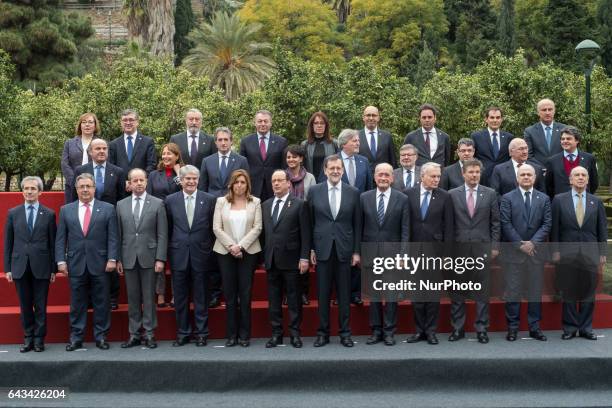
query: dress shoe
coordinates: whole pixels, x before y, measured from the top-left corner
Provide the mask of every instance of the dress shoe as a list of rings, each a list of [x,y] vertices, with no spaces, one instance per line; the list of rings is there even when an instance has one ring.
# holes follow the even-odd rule
[[[290,339],[290,344],[295,348],[302,348],[303,344],[302,340],[301,340],[300,336],[291,336]]]
[[[108,350],[110,347],[109,343],[107,343],[103,338],[102,340],[96,341],[96,347],[101,350]]]
[[[138,338],[134,337],[130,337],[128,341],[121,344],[120,347],[123,348],[130,348],[136,346],[141,345],[141,340]]]
[[[207,337],[203,336],[198,336],[195,342],[197,347],[203,347],[207,345]]]
[[[349,347],[349,348],[354,346],[354,343],[350,336],[345,336],[347,337],[342,337],[340,343],[345,347]]]
[[[509,341],[513,342],[517,340],[517,330],[511,329],[510,329],[507,331],[506,340]]]
[[[396,344],[396,342],[393,336],[385,336],[384,339],[384,344],[387,346],[392,346]]]
[[[477,339],[479,343],[484,344],[485,344],[489,342],[489,338],[486,331],[480,331],[482,332],[477,332]]]
[[[152,336],[145,339],[145,346],[150,349],[154,349],[157,348],[157,343],[155,337]]]
[[[225,347],[233,347],[237,345],[237,341],[236,338],[229,338],[226,340]]]
[[[111,303],[111,310],[118,310],[118,303]]]
[[[358,296],[356,296],[351,299],[351,303],[355,305],[362,305],[363,303],[362,299]]]
[[[34,349],[34,344],[31,342],[27,343],[26,343],[20,347],[20,353],[25,353],[30,351]]]
[[[307,295],[303,294],[302,293],[301,300],[303,305],[309,305],[310,303],[309,299],[308,299]]]
[[[40,342],[41,343],[35,343],[34,346],[34,351],[37,352],[43,352],[45,349],[44,343]]]
[[[435,345],[439,344],[439,341],[435,333],[430,333],[432,334],[427,334],[426,339],[427,337],[427,343],[431,345]]]
[[[417,343],[419,342],[427,339],[427,336],[423,333],[415,333],[407,338],[406,342],[409,343]]]
[[[239,339],[239,341],[238,342],[241,347],[249,347],[250,345],[250,340],[248,339]]]
[[[332,304],[335,306],[339,305],[338,304],[338,300],[337,299],[333,299],[335,300],[332,300]]]
[[[279,345],[283,344],[283,340],[282,336],[272,336],[268,341],[265,346],[267,348],[273,348]]]
[[[569,340],[575,337],[576,337],[576,332],[570,332],[564,331],[561,337],[562,340]]]
[[[382,336],[373,334],[366,340],[366,345],[371,345],[376,344],[383,341],[383,337]]]
[[[173,347],[178,347],[183,346],[188,343],[190,342],[190,341],[189,337],[184,337],[180,338],[177,338],[172,344]]]
[[[83,348],[83,346],[82,342],[78,341],[76,342],[72,342],[67,345],[65,349],[66,349],[66,351],[70,352]]]
[[[597,340],[597,336],[591,331],[587,332],[581,332],[580,331],[579,336],[588,340]]]
[[[216,308],[220,306],[220,299],[218,297],[214,297],[209,303],[209,308]]]
[[[318,335],[313,345],[315,346],[313,347],[320,347],[324,346],[329,343],[329,336]]]
[[[461,339],[465,338],[465,334],[464,330],[453,330],[448,339],[448,341],[453,342],[457,341]]]
[[[530,337],[540,341],[547,341],[547,337],[544,334],[541,329],[537,329],[537,330],[530,331],[529,334]]]

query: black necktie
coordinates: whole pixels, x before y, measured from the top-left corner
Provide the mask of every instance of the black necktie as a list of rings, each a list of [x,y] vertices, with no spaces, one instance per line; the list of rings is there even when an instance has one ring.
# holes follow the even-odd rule
[[[34,221],[33,215],[34,207],[33,205],[29,205],[28,208],[28,216],[27,223],[30,234],[33,232]]]
[[[525,195],[525,211],[527,219],[528,221],[530,217],[531,205],[530,192],[526,190]]]
[[[276,201],[272,216],[273,222],[275,226],[277,225],[278,221],[280,206],[280,205],[282,202],[282,200],[280,198]]]
[[[191,134],[191,145],[190,160],[192,165],[199,167],[199,163],[198,165],[197,160],[198,149],[196,141],[196,136],[195,134]]]

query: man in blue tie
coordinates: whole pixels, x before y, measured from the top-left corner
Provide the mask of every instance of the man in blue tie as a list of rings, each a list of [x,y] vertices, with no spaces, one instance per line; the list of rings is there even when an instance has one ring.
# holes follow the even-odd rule
[[[364,109],[363,116],[363,122],[365,127],[359,131],[359,140],[360,144],[358,153],[363,156],[369,161],[371,172],[372,175],[376,165],[382,163],[389,163],[395,168],[397,164],[396,153],[395,147],[392,136],[389,132],[378,127],[381,117],[378,108],[374,106],[368,106]]]
[[[537,104],[537,111],[540,121],[526,128],[524,132],[524,138],[528,146],[528,158],[532,159],[540,165],[546,168],[548,159],[553,155],[562,152],[560,141],[561,130],[567,125],[554,121],[555,111],[555,105],[553,101],[549,99],[542,99]]]

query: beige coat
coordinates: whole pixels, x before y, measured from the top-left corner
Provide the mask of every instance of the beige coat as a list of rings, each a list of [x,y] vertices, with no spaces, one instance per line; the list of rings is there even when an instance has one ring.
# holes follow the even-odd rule
[[[231,228],[229,224],[229,217],[231,208],[231,204],[223,197],[219,197],[216,203],[213,221],[213,229],[216,239],[213,249],[214,252],[225,255],[229,253],[229,247],[236,244],[240,245],[247,253],[254,254],[261,251],[261,246],[258,238],[262,230],[262,217],[260,199],[256,197],[252,197],[252,201],[247,202],[246,210],[247,214],[246,233],[244,237],[238,242],[233,239]]]

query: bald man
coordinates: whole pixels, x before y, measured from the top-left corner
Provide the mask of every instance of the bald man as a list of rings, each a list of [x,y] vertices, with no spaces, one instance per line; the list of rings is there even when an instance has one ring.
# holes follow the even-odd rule
[[[546,167],[546,163],[551,156],[561,152],[562,148],[560,142],[561,131],[566,125],[554,121],[556,110],[555,104],[552,100],[545,98],[537,102],[537,112],[540,120],[531,126],[527,127],[524,131],[524,138],[528,146],[528,157],[536,162],[540,165]]]
[[[396,151],[392,136],[389,132],[378,128],[381,117],[378,108],[374,106],[368,106],[364,109],[363,116],[364,128],[359,131],[360,145],[359,154],[366,157],[370,164],[372,173],[377,164],[384,163],[388,163],[394,168],[397,166]]]

